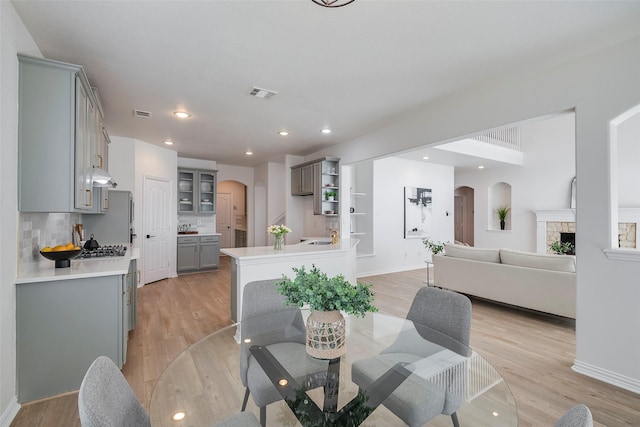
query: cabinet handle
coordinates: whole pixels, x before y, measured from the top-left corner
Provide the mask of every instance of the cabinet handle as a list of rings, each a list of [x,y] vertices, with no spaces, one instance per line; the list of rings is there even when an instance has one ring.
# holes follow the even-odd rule
[[[103,167],[103,158],[101,154],[97,154],[98,162],[99,166],[98,167],[102,169]]]
[[[136,283],[138,284],[140,283],[140,279],[141,275],[140,274],[140,270],[136,270]]]
[[[88,193],[88,204],[86,200],[85,202],[85,206],[92,206],[92,190],[90,189],[88,189],[84,191],[87,193]]]

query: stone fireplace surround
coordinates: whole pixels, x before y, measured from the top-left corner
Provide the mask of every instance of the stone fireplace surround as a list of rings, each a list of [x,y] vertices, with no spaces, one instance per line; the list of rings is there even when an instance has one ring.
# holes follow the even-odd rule
[[[555,241],[560,239],[560,232],[576,233],[575,213],[575,209],[559,209],[557,210],[535,210],[537,226],[536,237],[536,252],[541,254],[548,253],[552,253],[549,249],[549,245]],[[630,208],[621,208],[619,211],[619,221],[618,230],[620,248],[629,248],[633,249],[637,248],[638,234],[638,222],[640,222],[640,209]]]

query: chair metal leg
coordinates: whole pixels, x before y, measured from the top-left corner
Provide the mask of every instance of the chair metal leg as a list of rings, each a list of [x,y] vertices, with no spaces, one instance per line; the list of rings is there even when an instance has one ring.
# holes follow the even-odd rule
[[[457,414],[455,411],[451,416],[454,427],[460,427],[459,424]]]
[[[261,408],[260,406],[260,423],[262,427],[266,427],[266,406],[262,406]]]
[[[250,392],[248,388],[248,386],[245,390],[245,393],[241,409],[241,411],[245,411],[249,396]]]

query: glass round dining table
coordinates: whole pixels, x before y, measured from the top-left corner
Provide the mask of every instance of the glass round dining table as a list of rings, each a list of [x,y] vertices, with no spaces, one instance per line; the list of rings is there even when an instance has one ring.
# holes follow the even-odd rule
[[[261,368],[281,396],[280,400],[267,405],[266,426],[332,425],[404,426],[402,409],[418,395],[422,399],[439,399],[436,408],[449,398],[456,403],[456,415],[461,426],[488,427],[517,426],[518,418],[516,404],[507,384],[497,371],[475,351],[444,336],[439,332],[402,318],[371,312],[364,317],[348,316],[346,324],[346,353],[338,358],[324,361],[313,358],[305,352],[304,319],[308,314],[304,310],[297,316],[271,314],[246,320],[224,328],[195,343],[173,360],[158,380],[152,394],[149,411],[152,427],[209,427],[240,411],[246,390],[241,379],[241,357],[251,357]],[[437,415],[425,425],[452,427],[452,418],[447,415]],[[314,368],[302,376],[288,367],[293,359],[298,366],[307,363]],[[254,413],[258,419],[260,411],[250,397],[246,410]],[[284,357],[276,348],[284,341],[289,343]]]

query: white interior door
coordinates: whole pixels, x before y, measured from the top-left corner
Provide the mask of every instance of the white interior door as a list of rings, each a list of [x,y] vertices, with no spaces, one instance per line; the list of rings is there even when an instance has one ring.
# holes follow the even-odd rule
[[[216,208],[216,231],[221,233],[220,240],[220,248],[228,248],[235,247],[233,240],[232,219],[232,210],[231,193],[217,193]]]
[[[171,248],[176,244],[171,232],[171,202],[170,186],[168,181],[156,178],[145,177],[143,189],[143,248],[142,257],[144,272],[144,284],[168,278],[170,271]]]

